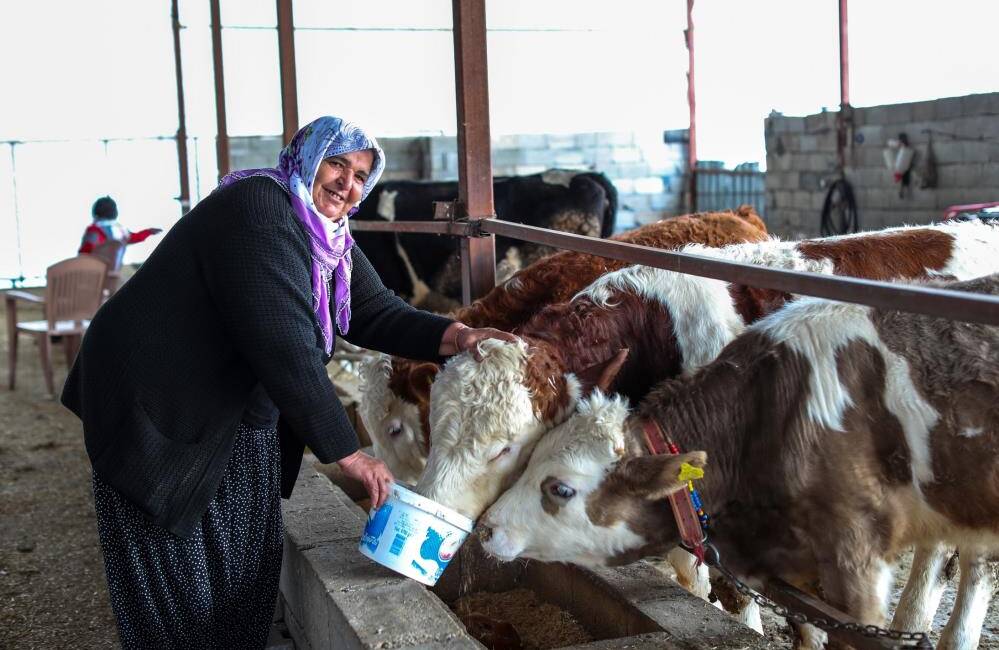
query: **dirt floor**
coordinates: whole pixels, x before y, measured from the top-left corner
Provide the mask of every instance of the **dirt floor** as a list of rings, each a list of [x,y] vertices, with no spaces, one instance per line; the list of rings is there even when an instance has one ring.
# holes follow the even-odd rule
[[[80,422],[56,401],[48,397],[42,376],[37,349],[28,337],[21,336],[17,374],[17,390],[7,390],[7,341],[4,335],[0,357],[4,376],[0,393],[0,637],[0,648],[50,649],[57,648],[118,648],[114,619],[108,601],[101,554],[98,543],[90,480],[90,467],[85,454]],[[58,386],[66,377],[66,365],[60,346],[55,348],[55,378]]]

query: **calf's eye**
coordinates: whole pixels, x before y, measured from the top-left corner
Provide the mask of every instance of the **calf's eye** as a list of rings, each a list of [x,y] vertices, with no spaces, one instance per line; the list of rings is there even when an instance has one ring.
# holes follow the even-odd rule
[[[568,500],[575,496],[576,492],[575,489],[560,481],[552,483],[549,487],[549,490],[552,496],[562,499]]]
[[[510,453],[511,449],[509,446],[505,447],[489,460],[490,463],[496,461]]]

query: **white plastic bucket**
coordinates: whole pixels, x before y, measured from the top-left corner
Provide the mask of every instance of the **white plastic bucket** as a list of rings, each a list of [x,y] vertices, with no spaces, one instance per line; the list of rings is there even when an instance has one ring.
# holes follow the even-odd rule
[[[378,511],[370,512],[359,545],[359,551],[371,559],[401,574],[431,586],[435,584],[474,526],[474,521],[455,511],[422,496],[398,484],[393,484],[391,494]]]

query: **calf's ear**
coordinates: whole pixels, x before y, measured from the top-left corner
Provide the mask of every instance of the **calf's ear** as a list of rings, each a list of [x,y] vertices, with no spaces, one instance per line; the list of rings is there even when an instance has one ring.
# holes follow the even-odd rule
[[[439,366],[433,363],[427,362],[413,367],[410,371],[409,378],[409,382],[414,394],[429,400],[430,387],[439,371]]]
[[[680,489],[684,488],[689,480],[703,476],[703,471],[699,472],[707,463],[707,454],[703,451],[695,451],[674,455],[664,455],[642,456],[630,458],[623,463],[620,472],[632,494],[651,500],[659,500]]]
[[[577,375],[581,385],[583,396],[587,395],[594,390],[598,389],[605,393],[609,392],[610,387],[627,359],[629,352],[629,348],[621,348],[615,355],[601,362],[596,363],[581,371]]]

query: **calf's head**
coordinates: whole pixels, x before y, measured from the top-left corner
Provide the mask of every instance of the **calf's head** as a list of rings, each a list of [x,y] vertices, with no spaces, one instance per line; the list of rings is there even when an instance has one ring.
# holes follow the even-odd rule
[[[430,417],[431,443],[427,466],[417,485],[418,492],[471,518],[477,518],[519,474],[538,439],[552,426],[565,419],[583,390],[609,382],[624,361],[626,350],[576,376],[563,373],[544,349],[529,349],[526,342],[510,343],[488,340],[479,345],[483,360],[478,362],[468,353],[455,356],[444,367],[432,386]]]
[[[363,423],[372,440],[374,454],[385,462],[398,480],[411,484],[416,482],[425,466],[427,454],[427,428],[430,386],[438,370],[436,364],[398,360],[397,367],[393,368],[393,359],[386,355],[380,355],[364,362],[361,367],[361,400],[359,412]]]
[[[698,451],[672,456],[643,456],[624,402],[620,397],[608,398],[598,392],[579,403],[577,412],[539,441],[523,474],[486,513],[481,523],[486,552],[508,561],[519,557],[592,566],[626,563],[676,544],[679,538],[670,507],[664,500],[670,493],[686,486],[679,478],[683,463],[702,468],[706,462],[706,453]]]

